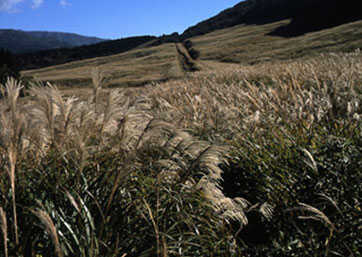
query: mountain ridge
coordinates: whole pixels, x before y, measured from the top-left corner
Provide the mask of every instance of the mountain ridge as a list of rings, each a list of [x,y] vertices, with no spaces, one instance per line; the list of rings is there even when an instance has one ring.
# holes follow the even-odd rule
[[[107,39],[101,39],[101,38],[85,36],[74,33],[63,32],[41,31],[27,31],[11,29],[0,29],[0,48],[8,50],[16,54],[24,53],[33,52],[52,49],[76,47],[84,45],[89,45],[102,42],[107,41]]]
[[[26,69],[31,69],[67,63],[69,62],[81,60],[98,57],[108,56],[125,52],[141,46],[147,43],[151,43],[156,41],[157,37],[151,36],[139,36],[135,37],[130,37],[122,39],[113,40],[105,41],[99,43],[88,45],[81,46],[70,48],[64,48],[44,50],[42,51],[17,55],[19,65]]]
[[[310,32],[332,27],[362,19],[362,1],[358,0],[349,0],[348,2],[341,0],[306,0],[300,1],[278,0],[246,0],[220,12],[220,13],[210,18],[200,22],[195,25],[190,27],[183,32],[182,38],[187,39],[196,36],[202,35],[213,31],[230,27],[242,24],[250,25],[254,24],[258,25],[275,22],[287,19],[291,19],[291,23],[275,30],[272,34],[278,36],[289,37],[298,36]]]

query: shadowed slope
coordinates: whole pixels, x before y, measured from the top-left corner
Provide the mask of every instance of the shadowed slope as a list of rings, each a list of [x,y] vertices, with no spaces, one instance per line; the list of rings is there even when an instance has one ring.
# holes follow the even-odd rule
[[[309,32],[332,27],[346,23],[358,20],[362,18],[362,5],[361,1],[357,0],[344,1],[340,0],[308,0],[300,1],[278,0],[249,0],[240,3],[231,8],[225,10],[213,17],[187,29],[182,35],[183,38],[188,38],[241,24],[256,24],[261,25],[275,22],[291,18],[292,22],[288,25],[283,25],[283,27],[275,29],[271,34],[285,37],[296,36]]]

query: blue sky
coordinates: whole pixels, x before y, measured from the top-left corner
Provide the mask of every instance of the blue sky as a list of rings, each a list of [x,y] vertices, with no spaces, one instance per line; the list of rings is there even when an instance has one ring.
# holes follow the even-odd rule
[[[26,30],[40,30],[70,32],[90,36],[96,36],[104,38],[119,38],[138,35],[155,35],[168,34],[174,32],[183,32],[186,28],[212,16],[227,8],[235,5],[242,0],[127,0],[105,0],[101,1],[89,0],[0,0],[0,28],[6,28]]]

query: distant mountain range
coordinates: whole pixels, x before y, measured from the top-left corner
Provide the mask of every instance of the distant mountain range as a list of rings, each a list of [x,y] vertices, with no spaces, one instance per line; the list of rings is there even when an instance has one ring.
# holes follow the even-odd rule
[[[0,47],[8,50],[16,54],[23,53],[32,52],[51,49],[62,48],[68,48],[86,45],[94,44],[105,41],[105,39],[98,38],[94,37],[89,37],[83,36],[76,34],[71,33],[38,31],[27,31],[7,29],[0,29]]]

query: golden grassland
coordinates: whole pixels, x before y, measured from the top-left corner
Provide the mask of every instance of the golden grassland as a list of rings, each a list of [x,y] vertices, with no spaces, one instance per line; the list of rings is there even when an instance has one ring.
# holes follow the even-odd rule
[[[183,75],[182,70],[179,66],[179,62],[174,44],[165,44],[161,46],[137,49],[121,54],[78,61],[36,70],[24,71],[22,75],[33,77],[41,81],[50,81],[55,83],[64,87],[90,87],[92,82],[91,74],[91,70],[96,67],[102,67],[102,70],[106,71],[108,80],[107,85],[112,87],[117,86],[123,87],[143,85],[145,82],[160,81],[179,77]]]
[[[163,81],[183,77],[187,75],[184,71],[193,67],[207,71],[216,67],[224,67],[226,63],[253,64],[268,62],[293,60],[304,57],[317,56],[321,53],[328,52],[350,52],[362,46],[361,21],[347,24],[333,28],[307,34],[292,38],[286,38],[267,35],[280,26],[288,24],[289,20],[263,25],[240,25],[199,36],[190,39],[194,49],[200,53],[199,61],[192,60],[181,44],[164,44],[156,47],[142,46],[134,50],[121,54],[73,62],[61,65],[34,70],[22,71],[24,77],[33,77],[41,81],[50,81],[69,94],[88,94],[92,83],[91,70],[95,67],[99,67],[107,73],[108,80],[107,84],[112,87],[118,87],[139,86],[147,83]],[[182,53],[186,56],[186,60],[182,57]]]
[[[281,60],[288,60],[306,56],[317,55],[324,52],[332,52],[341,51],[350,52],[362,45],[362,21],[359,21],[320,31],[310,33],[296,37],[289,38],[267,35],[280,26],[287,25],[290,21],[288,20],[278,22],[264,25],[240,25],[225,29],[216,31],[205,35],[192,38],[193,47],[200,52],[200,58],[203,60],[212,60],[247,64],[251,64],[268,61]]]
[[[103,89],[108,63],[107,58],[102,58],[48,68],[34,73],[44,75],[43,79],[53,78],[46,73],[63,74],[59,79],[64,79],[73,68],[75,76],[104,60],[102,71],[94,68],[91,77],[93,87],[88,97],[64,96],[64,92],[49,84],[45,87],[35,85],[28,90],[29,97],[19,105],[20,83],[10,79],[2,88],[0,131],[0,188],[1,192],[0,205],[2,240],[0,247],[5,256],[32,256],[28,254],[67,256],[289,256],[330,256],[351,254],[357,257],[360,253],[360,199],[362,111],[362,54],[358,51],[349,53],[331,53],[307,58],[254,65],[226,64],[210,61],[200,61],[204,66],[209,68],[172,81],[148,84],[141,88],[119,88]],[[143,59],[156,57],[157,62],[171,59],[177,63],[169,53],[176,51],[174,44],[160,47],[138,50],[112,57],[115,63],[132,60],[144,70]],[[133,56],[154,49],[158,52],[133,60]],[[129,63],[121,69],[136,69]],[[260,235],[266,235],[261,244]]]

